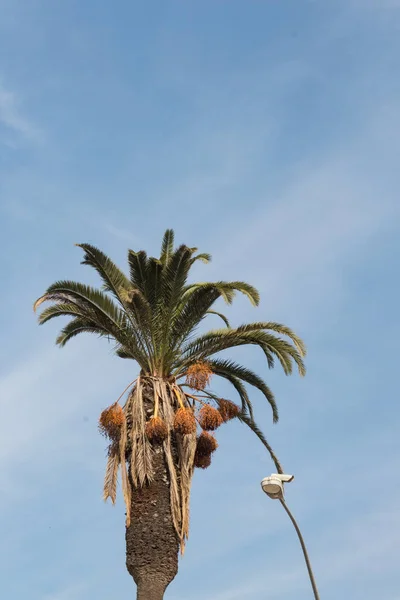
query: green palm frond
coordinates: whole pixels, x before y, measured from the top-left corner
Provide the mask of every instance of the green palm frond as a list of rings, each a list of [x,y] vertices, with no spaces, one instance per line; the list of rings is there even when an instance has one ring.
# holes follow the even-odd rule
[[[143,335],[143,325],[144,321],[142,317],[143,313],[143,303],[136,299],[141,293],[139,289],[134,287],[132,283],[118,267],[102,252],[94,246],[87,244],[76,244],[85,251],[83,263],[92,266],[99,274],[103,281],[103,289],[112,293],[115,298],[117,299],[129,320],[134,328],[136,341],[144,347],[149,348],[148,336]],[[132,302],[132,295],[136,294],[135,300]],[[147,322],[150,316],[147,315]]]
[[[137,345],[133,344],[126,344],[122,345],[117,339],[113,349],[115,353],[118,357],[132,360],[136,361],[142,370],[146,372],[151,372],[154,367],[152,360],[150,355],[143,352],[141,350]]]
[[[220,292],[212,286],[208,287],[202,287],[196,290],[188,297],[183,300],[174,312],[171,325],[170,345],[172,350],[181,345],[182,341],[186,339],[197,325],[198,325],[208,312],[210,308],[220,296]]]
[[[181,245],[173,254],[170,258],[168,263],[164,266],[162,276],[160,298],[155,312],[158,325],[157,331],[155,333],[155,340],[159,349],[159,355],[165,356],[170,352],[169,339],[172,321],[175,312],[181,300],[183,290],[187,280],[192,252],[187,246]]]
[[[295,347],[286,341],[262,330],[253,329],[249,331],[237,329],[227,329],[213,330],[187,343],[182,349],[182,361],[188,364],[196,360],[202,360],[207,357],[229,348],[245,345],[257,345],[262,348],[268,360],[269,367],[273,365],[270,356],[275,355],[281,361],[286,373],[289,368],[287,362],[293,360],[297,365],[300,375],[305,375],[305,368],[303,360],[301,356]]]
[[[255,421],[252,415],[248,415],[247,412],[242,410],[237,416],[237,419],[241,422],[247,425],[259,439],[268,451],[277,469],[277,473],[284,473],[283,467],[274,452],[263,433],[258,426]],[[209,391],[204,391],[205,395],[212,399],[219,405],[223,399],[217,395]]]
[[[125,328],[126,319],[123,313],[115,304],[110,297],[103,292],[90,286],[85,285],[77,282],[64,280],[65,281],[59,281],[49,286],[44,295],[35,302],[34,309],[35,309],[44,302],[51,301],[68,304],[73,303],[85,309],[93,312],[104,317],[114,324],[118,328]]]
[[[147,280],[147,253],[144,251],[135,252],[132,250],[128,250],[128,261],[130,269],[130,278],[131,286],[141,291],[143,295],[147,298],[147,289],[148,285]]]
[[[240,398],[242,407],[242,412],[249,415],[252,419],[254,418],[253,407],[248,394],[245,386],[239,378],[227,372],[223,373],[221,372],[216,375],[228,380],[237,392]]]
[[[129,351],[126,347],[119,344],[116,344],[115,349],[115,353],[118,357],[126,359],[131,359],[135,360],[139,363],[142,368],[146,368],[146,365],[143,366],[132,351]]]
[[[226,316],[219,312],[212,310],[208,310],[206,314],[210,314],[218,316],[225,324],[227,328],[230,328],[230,324],[228,318],[227,320]]]
[[[121,290],[121,296],[124,302],[124,304],[131,312],[135,321],[135,323],[144,337],[150,335],[152,312],[149,303],[140,290],[132,288],[129,291]]]
[[[172,255],[163,269],[161,292],[163,305],[168,313],[172,314],[172,310],[180,303],[184,290],[190,267],[190,261],[192,254],[192,250],[185,245],[181,245]]]
[[[56,344],[62,347],[71,339],[81,333],[93,333],[99,335],[100,337],[109,336],[109,332],[105,329],[103,329],[96,324],[86,319],[77,317],[69,322],[65,327],[63,327],[59,335],[56,339]]]
[[[133,327],[127,318],[127,314],[116,305],[111,298],[101,291],[86,285],[71,281],[59,281],[50,286],[42,297],[37,300],[34,306],[35,311],[43,302],[54,302],[53,306],[44,310],[39,318],[40,323],[56,316],[67,315],[72,316],[76,315],[85,318],[103,331],[107,331],[109,335],[133,350],[136,355],[141,357],[141,362],[144,362],[144,355],[145,347],[141,339],[141,332]]]
[[[167,229],[164,235],[162,242],[160,260],[163,265],[167,265],[173,253],[174,249],[174,231],[171,229]]]
[[[219,290],[221,296],[227,304],[231,304],[237,292],[244,294],[254,306],[258,306],[260,297],[259,293],[254,287],[244,282],[238,281],[234,282],[230,282],[218,281],[220,282],[207,283],[209,282],[191,284],[186,287],[184,291],[185,296],[188,296],[201,287],[207,287],[213,286]]]
[[[43,310],[38,317],[38,321],[40,325],[44,324],[53,318],[60,316],[65,316],[80,317],[85,318],[85,311],[75,304],[60,303],[52,305]]]
[[[152,314],[151,307],[141,291],[133,288],[128,292],[123,291],[122,296],[127,312],[133,321],[136,334],[136,338],[140,346],[148,356],[154,368],[154,362],[153,358],[154,354],[154,341],[152,331]]]
[[[205,253],[201,253],[199,254],[194,256],[191,260],[191,265],[193,265],[196,261],[200,261],[204,263],[205,264],[207,264],[211,262],[212,258],[211,254]]]
[[[163,270],[163,266],[160,260],[152,257],[150,257],[147,262],[146,276],[147,282],[147,300],[153,312],[154,313],[161,294],[161,286]]]
[[[240,413],[237,418],[243,423],[247,425],[259,439],[266,448],[270,454],[271,458],[275,465],[278,473],[284,473],[283,467],[280,462],[266,438],[258,426],[253,419],[248,417],[246,414]]]
[[[301,338],[294,333],[290,328],[282,324],[274,322],[258,322],[242,325],[237,328],[238,331],[243,331],[266,330],[273,331],[282,335],[289,337],[294,344],[298,351],[301,356],[305,358],[307,351],[305,345]]]
[[[89,244],[76,244],[76,246],[82,248],[84,251],[84,257],[81,264],[89,265],[95,269],[103,280],[103,289],[112,293],[116,299],[120,301],[120,291],[129,289],[132,287],[130,281],[122,271],[101,251],[97,248]]]
[[[269,403],[271,407],[273,415],[273,422],[276,423],[279,419],[278,409],[276,403],[273,393],[265,383],[262,378],[252,371],[232,361],[228,360],[215,359],[207,361],[214,374],[230,380],[233,385],[234,385],[232,378],[240,380],[258,389],[262,393]],[[247,403],[251,406],[249,399]]]
[[[239,281],[231,282],[232,289],[241,293],[247,297],[254,306],[258,306],[260,301],[260,295],[257,289],[253,286],[245,282]]]

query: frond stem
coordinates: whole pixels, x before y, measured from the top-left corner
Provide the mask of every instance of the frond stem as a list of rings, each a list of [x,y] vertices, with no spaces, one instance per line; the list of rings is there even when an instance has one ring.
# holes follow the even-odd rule
[[[174,386],[173,385],[173,389],[178,401],[180,408],[184,408],[184,406],[181,398],[179,393],[178,392],[177,388]]]
[[[135,384],[138,379],[137,377],[135,380],[134,380],[130,383],[128,385],[124,390],[119,397],[115,402],[114,404],[117,404],[129,388]]]

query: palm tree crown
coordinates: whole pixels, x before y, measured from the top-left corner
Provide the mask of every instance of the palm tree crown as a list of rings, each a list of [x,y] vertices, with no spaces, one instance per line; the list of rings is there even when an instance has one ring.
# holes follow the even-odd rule
[[[132,485],[143,485],[152,478],[151,455],[156,443],[162,443],[169,465],[171,480],[171,503],[175,505],[174,521],[182,541],[188,533],[184,507],[188,501],[188,492],[183,496],[184,479],[183,470],[187,470],[188,489],[193,466],[208,466],[210,453],[215,449],[212,435],[203,432],[202,441],[197,438],[195,417],[204,430],[213,430],[221,423],[235,416],[250,427],[267,447],[278,469],[280,465],[253,417],[253,409],[246,384],[259,390],[270,404],[274,423],[278,420],[278,411],[274,396],[262,378],[248,368],[220,356],[220,352],[237,346],[256,345],[262,350],[270,369],[277,360],[288,376],[295,365],[302,376],[306,372],[303,361],[306,351],[302,341],[289,327],[273,322],[258,322],[231,327],[225,316],[212,308],[219,298],[231,305],[237,291],[244,294],[254,306],[259,304],[259,294],[255,288],[244,282],[189,283],[187,278],[195,261],[209,262],[211,257],[185,245],[174,248],[174,232],[168,229],[163,236],[160,258],[148,257],[145,251],[128,250],[129,276],[125,275],[103,252],[89,244],[77,244],[84,252],[83,263],[94,267],[104,284],[98,289],[72,281],[57,281],[34,304],[35,311],[44,301],[52,303],[39,314],[39,324],[44,323],[55,317],[68,315],[72,319],[62,328],[56,343],[62,347],[72,338],[86,331],[114,341],[116,354],[120,357],[137,361],[140,373],[123,408],[116,404],[102,414],[102,426],[110,440],[109,460],[106,479],[105,495],[115,499],[115,478],[119,465],[122,471],[123,489],[129,513],[130,487],[126,469],[126,460],[130,461]],[[218,376],[230,382],[240,398],[240,408],[219,397],[207,388],[211,376]],[[222,320],[224,327],[196,335],[197,328],[208,315],[216,315]],[[150,383],[152,387],[152,416],[149,420],[145,397]],[[174,447],[180,453],[174,475]],[[210,448],[200,458],[199,443]]]

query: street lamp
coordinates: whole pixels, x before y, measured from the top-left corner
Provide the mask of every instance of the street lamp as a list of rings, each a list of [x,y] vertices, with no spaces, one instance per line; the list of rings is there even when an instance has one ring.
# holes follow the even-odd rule
[[[293,524],[299,539],[303,552],[310,580],[314,595],[315,600],[320,600],[319,596],[307,551],[302,535],[295,519],[286,504],[284,498],[284,483],[289,483],[294,479],[294,475],[284,474],[272,474],[271,476],[264,478],[261,482],[261,486],[264,492],[272,499],[278,499],[281,503]]]

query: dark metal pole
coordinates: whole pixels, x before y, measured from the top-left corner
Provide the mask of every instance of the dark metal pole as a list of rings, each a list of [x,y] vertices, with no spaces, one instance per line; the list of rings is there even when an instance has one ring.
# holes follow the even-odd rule
[[[302,535],[295,519],[286,504],[283,498],[280,498],[280,501],[285,510],[293,524],[298,536],[303,552],[310,580],[314,594],[315,600],[320,600],[319,594],[317,588],[310,562],[305,544]]]

